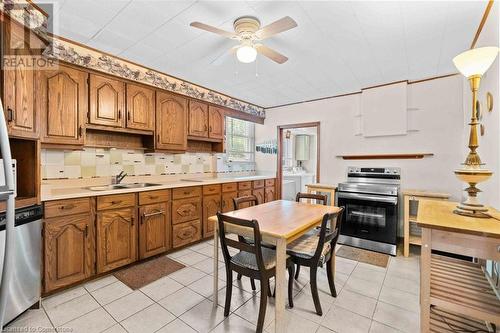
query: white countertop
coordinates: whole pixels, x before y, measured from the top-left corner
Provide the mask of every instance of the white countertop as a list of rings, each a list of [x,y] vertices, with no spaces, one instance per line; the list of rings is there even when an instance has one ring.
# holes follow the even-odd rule
[[[140,192],[183,187],[188,187],[235,182],[268,179],[277,177],[269,173],[268,175],[236,175],[232,176],[226,175],[218,177],[198,177],[191,175],[176,176],[175,179],[167,176],[152,176],[130,177],[125,178],[122,184],[141,182],[139,183],[154,183],[159,185],[140,188],[114,189],[98,191],[88,189],[87,187],[105,185],[110,184],[110,178],[105,178],[65,180],[43,181],[41,189],[41,201],[46,201],[86,197],[119,194]],[[190,179],[189,181],[181,179]]]

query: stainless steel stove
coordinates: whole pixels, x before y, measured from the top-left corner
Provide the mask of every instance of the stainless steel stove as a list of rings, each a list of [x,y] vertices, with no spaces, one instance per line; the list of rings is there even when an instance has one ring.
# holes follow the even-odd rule
[[[337,205],[345,207],[339,240],[339,243],[384,253],[396,255],[397,230],[399,218],[399,198],[401,173],[399,168],[372,168],[348,167],[347,182],[338,184]]]

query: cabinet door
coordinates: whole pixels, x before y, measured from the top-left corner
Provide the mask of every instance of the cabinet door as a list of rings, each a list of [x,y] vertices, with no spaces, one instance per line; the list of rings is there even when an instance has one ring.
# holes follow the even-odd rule
[[[252,195],[252,191],[250,190],[245,190],[243,191],[239,191],[238,193],[238,197],[241,197],[248,196]],[[253,204],[249,203],[242,203],[244,204],[240,204],[239,209],[251,207],[250,206]]]
[[[221,197],[218,193],[218,195],[209,195],[203,197],[203,237],[205,238],[214,235],[214,226],[212,222],[208,221],[208,218],[217,214],[217,212],[221,211]]]
[[[224,110],[216,107],[210,106],[209,109],[209,136],[210,138],[219,139],[223,139],[224,133]]]
[[[175,224],[184,222],[196,219],[201,219],[202,212],[201,211],[201,197],[196,197],[194,198],[190,198],[175,200],[172,203],[172,223]]]
[[[121,209],[99,212],[97,215],[97,272],[102,273],[130,263],[136,261],[137,257],[137,227],[134,208]]]
[[[157,92],[156,99],[156,131],[157,135],[156,142],[156,148],[159,149],[184,151],[187,149],[188,103],[187,99],[175,95],[162,92]]]
[[[37,108],[42,118],[42,142],[47,143],[81,145],[85,142],[83,136],[84,132],[82,127],[84,122],[84,118],[87,113],[87,80],[88,74],[72,68],[59,65],[58,70],[47,70],[39,71],[39,76],[37,94]]]
[[[170,228],[171,230],[170,217],[169,204],[165,203],[159,203],[140,207],[139,212],[140,216],[139,235],[139,258],[142,259],[167,251],[171,248],[170,239]]]
[[[222,211],[223,213],[235,210],[234,205],[233,198],[239,197],[237,192],[230,192],[228,193],[223,193],[222,196]]]
[[[90,101],[89,124],[119,127],[125,127],[125,115],[123,114],[125,109],[125,83],[121,81],[99,75],[91,74],[90,77]]]
[[[7,122],[8,130],[10,136],[25,138],[39,138],[39,115],[35,107],[36,76],[37,74],[36,67],[27,64],[26,60],[34,58],[40,54],[39,50],[33,48],[29,41],[26,41],[24,28],[17,24],[5,24],[5,50],[3,71],[4,73],[3,92],[4,110]],[[34,35],[30,34],[30,37],[36,38]],[[23,46],[18,48],[15,45]]]
[[[154,108],[155,100],[154,101],[155,94],[154,90],[132,84],[126,84],[127,100],[127,119],[126,124],[127,128],[142,130],[148,130],[153,131],[155,126],[154,125],[155,112]]]
[[[94,274],[95,260],[94,227],[94,221],[92,216],[88,214],[80,214],[76,215],[45,219],[44,225],[44,290],[47,292],[72,284],[85,279]]]
[[[275,189],[275,187],[266,187],[265,190],[265,201],[266,203],[272,201],[276,200]]]
[[[252,191],[252,193],[257,199],[258,200],[258,204],[261,204],[265,202],[265,195],[264,188],[259,188],[261,189],[256,189]]]
[[[208,105],[203,103],[198,102],[190,99],[189,104],[189,129],[188,134],[193,136],[204,137],[208,137]]]

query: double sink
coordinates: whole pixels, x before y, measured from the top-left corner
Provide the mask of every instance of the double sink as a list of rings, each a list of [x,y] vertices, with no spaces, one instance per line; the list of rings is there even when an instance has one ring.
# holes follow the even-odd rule
[[[111,190],[126,189],[145,188],[155,186],[159,186],[162,184],[150,183],[132,183],[128,184],[118,184],[104,185],[85,187],[87,189],[93,191],[104,191]]]

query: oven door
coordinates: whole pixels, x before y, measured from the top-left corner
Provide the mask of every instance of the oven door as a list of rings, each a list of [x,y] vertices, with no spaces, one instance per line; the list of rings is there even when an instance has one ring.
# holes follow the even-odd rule
[[[348,236],[392,244],[396,244],[398,217],[398,198],[395,196],[386,196],[370,194],[338,192],[337,198],[338,202],[338,206],[344,206],[345,210],[343,217],[341,228],[341,234]]]

